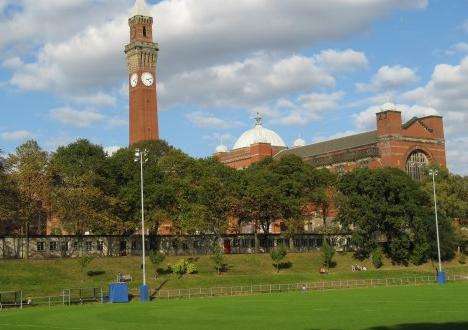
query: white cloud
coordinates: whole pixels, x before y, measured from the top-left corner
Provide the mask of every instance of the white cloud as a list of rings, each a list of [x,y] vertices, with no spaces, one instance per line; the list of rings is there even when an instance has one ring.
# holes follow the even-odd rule
[[[344,94],[343,92],[339,91],[338,92],[328,93],[313,93],[303,94],[292,100],[282,98],[275,102],[272,106],[264,105],[252,108],[251,113],[259,112],[267,117],[271,118],[271,122],[275,124],[288,125],[305,125],[313,121],[319,120],[327,112],[337,108]]]
[[[453,55],[457,53],[459,53],[463,54],[468,53],[468,43],[464,42],[458,42],[450,47],[445,53],[448,55]]]
[[[345,72],[367,67],[368,63],[368,59],[364,53],[355,51],[351,49],[347,49],[343,51],[339,51],[333,49],[329,49],[322,51],[314,57],[319,65],[323,65],[331,71],[336,72]]]
[[[324,142],[322,141],[327,141],[356,134],[360,133],[359,132],[355,130],[348,130],[346,131],[338,132],[331,135],[325,136],[316,136],[312,138],[313,143]]]
[[[230,128],[241,124],[237,122],[228,121],[217,117],[212,114],[200,111],[196,111],[187,114],[186,117],[188,120],[196,126],[202,128],[212,128],[223,129]]]
[[[392,90],[401,88],[406,86],[417,81],[418,77],[413,69],[407,67],[403,67],[399,65],[391,66],[382,66],[372,78],[370,83],[366,84],[364,83],[360,83],[356,84],[357,90],[363,92],[369,92],[367,91],[375,92],[387,90]]]
[[[447,159],[447,167],[452,171],[459,174],[464,175],[468,175],[468,154],[466,151],[466,147],[468,144],[468,136],[463,136],[450,139],[446,139]]]
[[[164,83],[166,93],[160,95],[164,105],[168,106],[177,103],[195,104],[206,107],[250,107],[274,100],[289,93],[303,92],[318,87],[333,87],[336,79],[330,74],[315,64],[313,58],[296,55],[281,58],[277,58],[263,53],[259,53],[240,62],[236,62],[178,74]],[[184,93],[179,92],[184,89]]]
[[[376,129],[376,113],[381,111],[381,105],[369,106],[366,110],[361,112],[354,115],[354,122],[356,127],[360,130],[365,130]],[[402,115],[402,121],[405,122],[414,117],[421,117],[431,115],[439,115],[440,113],[434,108],[417,105],[410,106],[405,104],[397,104],[396,106],[397,110],[401,111]]]
[[[468,55],[458,65],[440,64],[436,65],[432,74],[431,79],[425,86],[416,88],[407,92],[402,95],[403,100],[417,104],[434,107],[443,115],[447,133],[457,133],[466,132],[466,127],[468,127]]]
[[[123,147],[115,145],[114,145],[112,146],[108,146],[104,147],[104,151],[108,154],[107,155],[111,156]]]
[[[90,126],[90,125],[101,122],[105,119],[105,116],[97,112],[88,110],[75,110],[69,107],[63,107],[59,108],[53,109],[50,112],[51,117],[60,122],[64,124],[81,128]]]
[[[23,64],[22,60],[18,57],[12,57],[7,59],[2,62],[2,67],[7,68],[5,69],[15,70],[19,68]]]
[[[373,22],[397,9],[420,9],[428,5],[426,0],[343,1],[339,0],[286,2],[282,1],[246,0],[239,1],[235,0],[220,1],[214,0],[165,0],[149,7],[155,19],[155,35],[161,46],[159,61],[159,77],[164,82],[172,80],[173,76],[185,72],[193,72],[209,65],[221,65],[241,58],[245,58],[258,51],[273,52],[285,52],[311,46],[320,41],[341,38],[369,29]],[[13,16],[0,19],[0,35],[7,36],[0,41],[0,47],[12,46],[39,48],[34,60],[16,70],[11,81],[14,86],[27,90],[44,90],[74,96],[119,87],[126,74],[126,69],[122,47],[128,40],[127,18],[130,14],[129,0],[102,0],[98,2],[85,0],[52,1],[21,0],[19,9]],[[341,57],[340,70],[344,69],[349,58],[357,55],[349,52]],[[199,84],[206,83],[205,77],[200,77]],[[337,56],[330,53],[324,57]],[[28,54],[30,59],[35,54]]]
[[[34,137],[34,133],[33,135],[30,131],[24,130],[18,130],[16,131],[12,131],[4,132],[0,134],[1,138],[6,141],[20,141],[29,139]]]

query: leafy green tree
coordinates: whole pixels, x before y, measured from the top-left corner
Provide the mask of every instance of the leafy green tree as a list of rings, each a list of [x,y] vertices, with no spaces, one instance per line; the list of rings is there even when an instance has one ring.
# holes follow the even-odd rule
[[[119,202],[117,198],[110,193],[111,187],[108,175],[108,166],[105,152],[101,146],[95,145],[86,140],[79,140],[64,147],[59,147],[52,157],[51,162],[53,177],[53,192],[52,197],[53,209],[67,231],[78,234],[82,234],[86,231],[92,231],[96,233],[104,233],[109,232],[118,233],[123,231],[122,223],[114,211]]]
[[[217,243],[213,248],[213,255],[212,253],[211,259],[213,262],[217,271],[218,275],[220,275],[222,271],[223,271],[225,267],[225,263],[224,254],[222,250]]]
[[[50,206],[49,202],[50,178],[48,171],[48,154],[40,148],[36,141],[29,140],[17,148],[14,153],[10,155],[6,161],[6,168],[10,176],[12,184],[15,186],[18,193],[16,218],[19,222],[22,234],[26,236],[26,249],[25,256],[29,256],[29,236],[32,230],[35,233],[41,233],[45,230],[44,226]]]
[[[0,204],[0,234],[2,231],[2,227],[12,224],[14,219],[16,218],[17,206],[19,202],[18,200],[19,198],[18,193],[12,181],[10,175],[9,177],[5,171],[4,164],[4,160],[1,156],[1,149],[0,152],[0,200],[2,201]]]
[[[380,268],[383,266],[382,255],[382,251],[379,247],[372,252],[372,262],[375,268],[379,269]]]
[[[281,245],[277,247],[270,252],[270,256],[273,262],[273,265],[278,273],[279,273],[281,264],[284,259],[286,258],[287,254],[287,250],[285,246]]]
[[[335,251],[334,247],[330,244],[329,239],[325,237],[323,242],[322,249],[322,265],[328,268],[333,268],[336,264],[333,259],[334,255],[335,255]]]
[[[352,235],[352,244],[356,247],[355,254],[357,258],[362,259],[369,257],[372,251],[378,247],[379,241],[384,241],[384,251],[391,258],[393,262],[405,264],[411,259],[417,262],[422,262],[429,257],[433,258],[436,251],[433,236],[435,226],[430,198],[417,182],[413,181],[407,174],[400,170],[392,168],[374,170],[366,169],[358,169],[342,176],[339,181],[338,186],[339,195],[338,202],[339,213],[337,218],[343,227],[351,231]],[[454,235],[450,225],[441,217],[440,225],[441,239],[445,244],[443,258],[448,259],[453,257],[453,247]]]
[[[165,254],[162,253],[156,250],[151,250],[149,254],[150,261],[151,261],[155,268],[155,275],[157,278],[158,274],[158,267],[164,262],[165,258]]]

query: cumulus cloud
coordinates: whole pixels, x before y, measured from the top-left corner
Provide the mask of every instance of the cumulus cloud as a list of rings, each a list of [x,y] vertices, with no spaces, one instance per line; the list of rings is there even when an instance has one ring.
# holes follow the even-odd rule
[[[357,90],[361,92],[375,92],[387,90],[393,90],[405,87],[410,84],[416,82],[418,78],[414,70],[410,68],[397,65],[393,66],[389,66],[385,65],[387,66],[382,66],[372,78],[370,83],[360,83],[356,84]]]
[[[159,76],[162,81],[170,80],[175,75],[193,71],[205,66],[228,63],[258,51],[283,52],[310,46],[319,41],[342,38],[369,28],[372,22],[397,9],[423,9],[428,3],[423,0],[394,0],[346,2],[339,0],[315,1],[298,1],[294,2],[253,0],[246,1],[188,0],[166,0],[150,6],[149,10],[155,18],[155,35],[161,46],[159,61]],[[0,46],[28,44],[32,39],[37,41],[39,48],[34,60],[15,70],[11,83],[19,88],[29,90],[44,90],[73,95],[87,93],[119,87],[126,76],[126,69],[122,47],[128,40],[127,18],[130,14],[129,0],[102,0],[96,3],[84,0],[52,1],[21,0],[17,12],[0,21],[0,35],[7,36],[0,41]],[[348,51],[345,55],[339,56],[330,52],[322,56],[324,61],[331,57],[340,58],[339,70],[363,61],[363,57]],[[323,22],[335,22],[330,25]]]
[[[435,65],[430,81],[424,86],[416,88],[407,92],[402,95],[402,99],[408,102],[434,107],[444,116],[447,133],[456,133],[465,132],[468,125],[468,116],[467,112],[468,106],[468,56],[465,56],[458,65],[442,64]]]
[[[15,56],[17,57],[12,57],[7,59],[2,62],[2,67],[3,67],[10,70],[17,69],[23,64],[22,60],[19,57]]]
[[[104,147],[104,150],[108,156],[111,156],[123,147],[115,145],[114,145],[112,146],[108,146]]]
[[[369,107],[365,110],[361,112],[354,115],[354,122],[356,127],[360,130],[365,130],[376,129],[376,113],[382,111],[380,105],[377,105]],[[402,115],[402,121],[405,122],[414,117],[421,117],[431,115],[441,115],[436,109],[429,107],[417,105],[410,106],[405,104],[397,104],[396,106],[397,110],[401,111]]]
[[[34,137],[34,134],[29,131],[25,130],[19,130],[15,131],[10,131],[4,132],[0,134],[1,138],[6,141],[21,141],[29,139]]]
[[[340,91],[336,92],[330,93],[309,93],[301,95],[294,99],[289,99],[281,98],[271,105],[264,105],[252,108],[251,111],[253,113],[257,112],[271,119],[272,123],[284,125],[304,125],[322,118],[323,114],[338,107],[344,93]]]
[[[319,65],[323,65],[331,71],[336,72],[342,72],[353,71],[357,69],[364,68],[368,65],[368,60],[365,54],[351,49],[347,49],[343,51],[339,51],[333,49],[329,49],[322,51],[314,57]]]
[[[468,154],[466,151],[466,147],[468,144],[468,136],[461,136],[446,140],[447,158],[447,167],[452,171],[459,174],[464,175],[468,175]]]
[[[313,58],[296,55],[281,58],[277,58],[263,53],[260,53],[241,61],[178,74],[165,82],[164,93],[160,95],[163,105],[179,103],[196,104],[206,107],[249,107],[270,101],[289,93],[295,93],[307,91],[315,87],[332,87],[335,83],[335,78],[325,70],[317,66]],[[184,93],[179,93],[183,87]]]
[[[187,114],[186,117],[188,120],[196,126],[202,128],[211,128],[224,129],[239,125],[239,123],[225,120],[217,117],[212,114],[201,111],[196,111]]]
[[[64,124],[72,126],[81,128],[86,127],[101,122],[105,119],[105,116],[97,112],[88,110],[76,110],[69,107],[63,107],[59,108],[51,109],[50,114],[52,118]]]

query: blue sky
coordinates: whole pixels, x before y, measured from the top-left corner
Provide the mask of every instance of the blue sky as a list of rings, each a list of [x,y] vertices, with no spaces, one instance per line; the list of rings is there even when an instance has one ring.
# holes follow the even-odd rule
[[[321,140],[373,129],[375,113],[385,101],[392,100],[403,113],[405,118],[437,113],[444,116],[449,169],[468,175],[468,156],[465,150],[468,143],[468,2],[411,0],[352,1],[324,0],[269,1],[165,0],[148,2],[147,10],[155,19],[155,39],[160,45],[158,74],[159,120],[161,137],[192,156],[209,156],[221,141],[231,148],[238,136],[253,125],[253,116],[258,111],[262,113],[265,126],[276,131],[290,146],[299,135],[309,143]],[[51,151],[78,138],[86,138],[111,150],[128,144],[128,113],[127,76],[123,47],[128,41],[127,18],[132,14],[133,0],[72,0],[64,1],[26,0],[0,0],[0,148],[9,153],[28,138],[36,138],[44,148]]]

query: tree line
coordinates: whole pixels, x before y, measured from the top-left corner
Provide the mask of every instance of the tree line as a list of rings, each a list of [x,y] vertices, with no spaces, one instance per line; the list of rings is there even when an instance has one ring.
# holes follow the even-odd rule
[[[226,167],[213,158],[195,159],[162,141],[149,141],[119,150],[110,156],[101,147],[86,140],[78,140],[51,153],[42,150],[36,141],[30,140],[18,147],[13,153],[3,156],[0,161],[0,226],[6,232],[25,235],[44,230],[39,225],[54,217],[60,220],[60,226],[69,233],[81,235],[88,231],[97,234],[131,234],[140,228],[140,178],[139,163],[135,161],[135,148],[147,149],[147,157],[144,167],[146,227],[155,235],[163,223],[170,221],[173,233],[178,235],[191,234],[210,234],[219,236],[229,230],[237,231],[245,223],[254,229],[256,248],[276,220],[283,219],[283,234],[289,237],[304,230],[304,224],[311,218],[307,208],[314,205],[324,221],[321,230],[326,234],[337,230],[351,234],[357,257],[364,258],[383,252],[399,263],[424,261],[434,256],[434,225],[432,203],[432,187],[428,179],[420,183],[411,180],[403,171],[388,168],[375,170],[363,168],[338,176],[326,169],[314,168],[293,155],[278,160],[267,158],[241,171]],[[439,193],[441,236],[444,243],[444,258],[451,258],[458,242],[466,238],[452,225],[453,219],[468,219],[468,179],[440,169],[441,174],[437,178]],[[326,217],[330,208],[338,209],[338,216],[332,221]],[[53,230],[58,234],[61,228]]]

